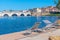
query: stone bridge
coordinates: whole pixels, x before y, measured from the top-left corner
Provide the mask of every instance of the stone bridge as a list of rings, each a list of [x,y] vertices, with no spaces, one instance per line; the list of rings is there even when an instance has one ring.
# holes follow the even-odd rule
[[[12,16],[31,16],[31,13],[29,12],[1,12],[0,15],[0,17],[7,16],[11,17]]]

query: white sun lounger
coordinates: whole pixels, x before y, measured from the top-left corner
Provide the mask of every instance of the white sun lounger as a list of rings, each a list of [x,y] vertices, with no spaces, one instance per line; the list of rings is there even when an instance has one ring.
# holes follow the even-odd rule
[[[36,22],[35,25],[32,26],[32,28],[25,30],[27,31],[23,34],[25,35],[29,35],[33,30],[37,29],[40,24],[40,22]]]
[[[47,20],[43,20],[43,22],[47,24],[44,28],[49,28],[56,27],[55,24],[56,22],[53,23]]]

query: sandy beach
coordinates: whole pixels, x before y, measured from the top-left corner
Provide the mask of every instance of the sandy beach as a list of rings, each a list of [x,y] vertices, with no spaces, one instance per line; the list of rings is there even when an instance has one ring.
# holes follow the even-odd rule
[[[55,31],[52,31],[43,33],[39,33],[33,32],[28,36],[24,36],[23,33],[24,32],[17,32],[9,34],[1,35],[0,36],[0,40],[48,40],[49,36],[60,36],[60,29],[55,29]]]

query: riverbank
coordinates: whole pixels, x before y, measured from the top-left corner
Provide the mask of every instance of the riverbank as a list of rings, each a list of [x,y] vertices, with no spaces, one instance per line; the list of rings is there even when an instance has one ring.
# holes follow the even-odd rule
[[[25,33],[27,31],[13,33],[4,35],[0,35],[0,40],[29,40],[27,39],[32,40],[38,40],[36,39],[41,40],[39,39],[44,40],[48,40],[49,36],[60,36],[60,29],[56,29],[53,31],[51,31],[43,33],[39,33],[33,32],[28,36],[23,35],[23,33]]]

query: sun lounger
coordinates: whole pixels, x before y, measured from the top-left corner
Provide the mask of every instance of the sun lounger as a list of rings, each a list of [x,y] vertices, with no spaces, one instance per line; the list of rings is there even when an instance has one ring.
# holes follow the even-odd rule
[[[33,30],[33,32],[37,32],[40,33],[44,31],[41,29],[37,29]]]
[[[38,29],[38,27],[40,24],[40,22],[36,22],[35,25],[31,26],[33,27],[29,29],[24,33],[22,34],[25,35],[29,35],[32,34],[30,33],[34,31],[33,30]]]
[[[29,29],[31,30],[38,29],[38,27],[40,24],[40,22],[36,22],[35,25],[31,26],[33,27]]]
[[[44,28],[41,28],[45,31],[43,32],[46,32],[46,30],[50,30],[53,29],[51,28],[56,29],[56,25],[55,27],[56,23],[56,21],[54,22],[53,23],[47,20],[43,20],[43,22],[47,24]]]

